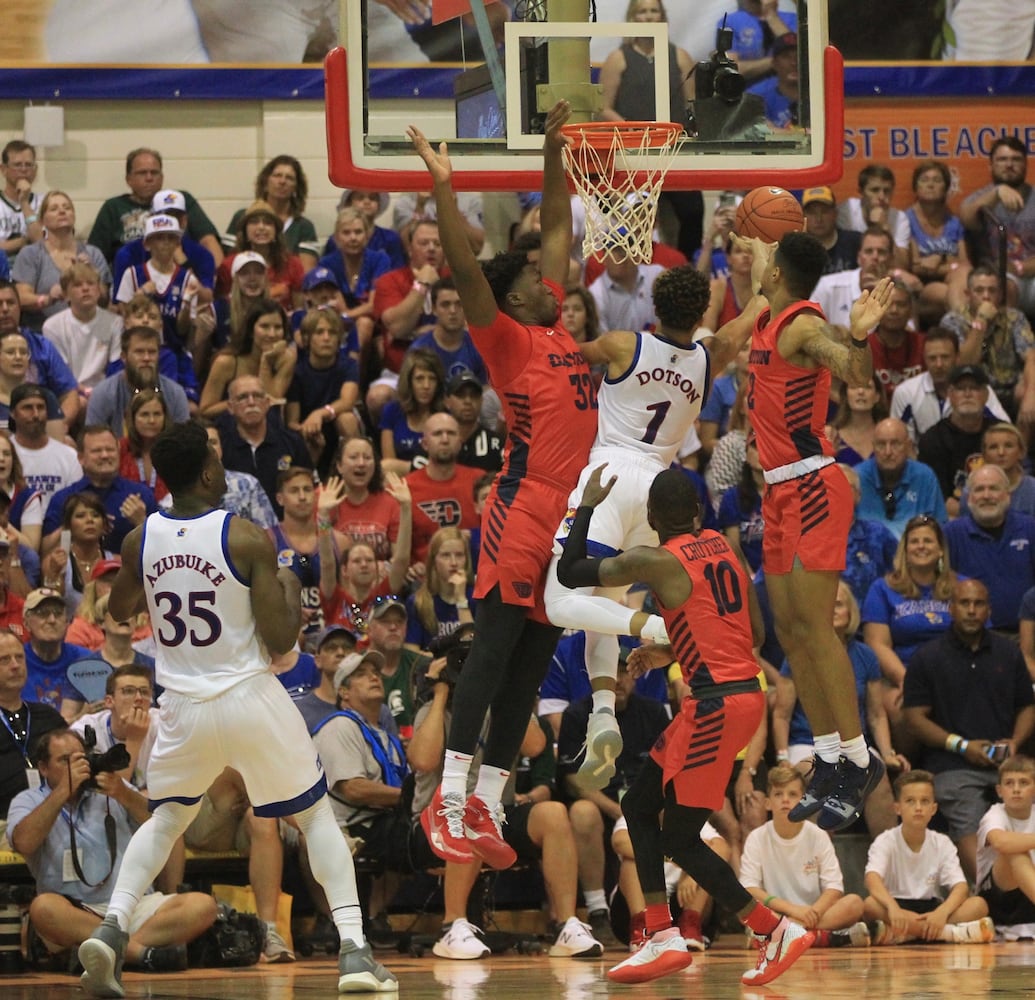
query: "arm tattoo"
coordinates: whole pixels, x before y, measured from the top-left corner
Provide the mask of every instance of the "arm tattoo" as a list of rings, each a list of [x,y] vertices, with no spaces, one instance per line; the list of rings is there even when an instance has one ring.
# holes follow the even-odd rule
[[[864,350],[841,343],[838,329],[829,323],[821,323],[815,333],[801,344],[802,352],[828,369],[837,377],[843,380],[850,386],[859,386],[868,384],[873,372],[872,355],[868,347]]]

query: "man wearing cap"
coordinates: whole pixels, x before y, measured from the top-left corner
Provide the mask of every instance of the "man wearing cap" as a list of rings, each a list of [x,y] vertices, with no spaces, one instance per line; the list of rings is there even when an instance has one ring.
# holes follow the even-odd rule
[[[65,434],[74,425],[80,414],[80,401],[75,377],[53,344],[36,331],[21,325],[22,312],[17,289],[14,283],[5,279],[0,279],[0,334],[20,331],[27,341],[30,353],[30,364],[23,381],[45,387],[54,397],[54,403],[47,408],[51,420],[63,420]]]
[[[469,530],[479,527],[480,523],[474,504],[474,487],[481,474],[481,470],[457,464],[461,443],[459,424],[449,413],[434,413],[426,419],[421,444],[427,456],[427,464],[404,477],[412,495],[413,524],[412,531],[412,562],[424,562],[432,535],[442,527],[454,527]]]
[[[415,711],[413,700],[412,679],[419,666],[429,660],[426,654],[405,647],[408,614],[405,604],[397,598],[389,597],[374,602],[367,626],[367,637],[370,650],[379,654],[382,659],[380,667],[385,690],[385,702],[403,739],[408,739],[412,732]]]
[[[67,669],[73,662],[93,656],[89,649],[64,642],[68,624],[67,610],[63,595],[55,589],[37,588],[26,597],[24,607],[24,620],[29,639],[25,646],[27,678],[23,691],[24,698],[45,703],[60,711],[63,717],[70,722],[79,714],[84,702],[83,696],[67,678]]]
[[[989,389],[988,374],[981,365],[957,365],[949,375],[948,399],[952,411],[919,438],[918,458],[935,472],[944,498],[949,517],[955,517],[959,512],[959,501],[967,475],[981,463],[983,432],[997,420],[986,412]]]
[[[78,383],[80,395],[86,396],[104,379],[109,364],[117,360],[120,352],[120,341],[123,325],[121,318],[110,310],[99,307],[101,284],[97,269],[89,262],[77,261],[61,273],[60,284],[68,308],[49,317],[43,324],[42,334],[55,348],[69,367]]]
[[[1010,508],[1009,479],[1001,467],[989,463],[974,469],[967,478],[967,512],[949,524],[944,531],[951,566],[960,576],[981,580],[987,588],[990,605],[989,625],[995,630],[1017,634],[1022,598],[1035,584],[1035,517]]]
[[[408,350],[423,348],[434,351],[441,359],[448,379],[469,372],[484,386],[488,380],[484,363],[466,328],[466,321],[459,295],[452,277],[438,279],[431,287],[430,296],[436,323],[432,330],[417,337]]]
[[[112,197],[103,203],[93,224],[88,242],[99,248],[108,260],[112,262],[119,247],[143,237],[146,220],[151,213],[154,198],[163,188],[164,175],[161,155],[156,150],[145,148],[131,150],[126,159],[126,182],[130,189],[129,193]],[[217,229],[190,193],[182,191],[190,232],[212,256],[217,267],[223,258]]]
[[[836,198],[831,188],[827,186],[807,188],[802,195],[802,203],[805,220],[805,231],[817,238],[823,245],[828,257],[825,275],[856,268],[861,241],[861,234],[851,230],[843,229],[837,225]]]
[[[787,32],[777,36],[773,43],[771,58],[774,75],[766,78],[748,88],[748,92],[763,98],[765,118],[772,128],[781,130],[800,125],[799,102],[798,39],[795,32]]]
[[[54,494],[79,478],[81,473],[75,449],[55,439],[48,434],[48,394],[41,386],[27,382],[15,387],[11,394],[8,427],[13,433],[12,440],[28,486],[42,495],[44,509]]]
[[[309,733],[323,720],[337,709],[337,690],[334,684],[334,678],[340,665],[346,657],[355,652],[358,636],[343,625],[333,624],[322,629],[316,638],[313,656],[321,677],[319,685],[293,701],[305,721]],[[389,712],[382,717],[387,721],[391,717]]]
[[[108,514],[110,525],[104,537],[104,546],[118,552],[126,535],[135,527],[141,524],[147,515],[157,510],[157,503],[150,487],[119,475],[119,440],[109,426],[88,424],[79,436],[78,453],[83,475],[79,480],[55,494],[44,516],[42,552],[45,554],[55,547],[63,521],[65,503],[70,496],[90,491],[98,496]]]
[[[999,276],[992,267],[980,266],[970,271],[966,279],[965,302],[962,310],[949,312],[941,319],[941,325],[955,332],[959,340],[959,364],[983,365],[988,373],[990,386],[1003,402],[1012,422],[1030,427],[1035,420],[1035,346],[1035,335],[1026,316],[1020,311],[1003,304]]]
[[[958,363],[958,338],[954,332],[942,325],[928,330],[924,338],[923,355],[925,371],[900,383],[891,401],[891,415],[900,419],[906,424],[911,439],[915,445],[923,433],[952,411],[948,400],[949,376]],[[998,420],[1009,423],[1009,418],[991,387],[986,408]]]
[[[499,435],[485,427],[480,421],[483,397],[483,383],[471,372],[465,370],[449,379],[446,388],[445,402],[447,411],[454,417],[459,427],[461,446],[457,461],[461,465],[480,469],[487,472],[498,472],[502,467],[504,441]]]
[[[123,330],[121,337],[121,352],[122,370],[107,377],[94,388],[87,403],[86,424],[107,424],[118,437],[125,434],[124,423],[126,410],[133,396],[142,389],[155,389],[161,393],[169,414],[169,422],[181,422],[190,418],[189,402],[185,390],[177,381],[159,373],[159,362],[161,347],[161,334],[150,327],[133,326]]]
[[[180,191],[165,189],[157,192],[151,200],[151,214],[167,214],[178,221],[182,234],[181,246],[176,255],[177,264],[188,266],[205,288],[212,288],[215,280],[216,261],[211,252],[188,234],[189,218],[184,194]],[[115,255],[113,266],[113,287],[118,288],[125,270],[144,264],[149,255],[142,237],[123,245]]]

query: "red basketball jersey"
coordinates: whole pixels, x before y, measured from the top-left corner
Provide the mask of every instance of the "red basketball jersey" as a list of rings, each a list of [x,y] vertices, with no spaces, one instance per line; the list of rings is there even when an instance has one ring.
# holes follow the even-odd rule
[[[502,472],[497,476],[495,489],[505,503],[509,504],[525,479],[537,480],[567,494],[576,485],[597,429],[597,401],[593,378],[576,342],[563,326],[527,326],[500,312],[491,327],[470,327],[471,336],[488,369],[490,384],[499,396],[508,431]],[[545,281],[561,303],[564,291],[553,282]]]
[[[809,369],[790,363],[779,354],[777,344],[781,332],[799,313],[810,312],[823,316],[820,306],[813,302],[799,300],[772,319],[770,310],[764,310],[757,319],[752,337],[749,364],[748,404],[752,427],[755,431],[761,466],[768,471],[814,456],[834,456],[834,449],[824,433],[831,381],[830,371],[824,367]]]
[[[697,535],[687,534],[670,539],[662,546],[679,560],[692,585],[691,596],[681,607],[669,610],[657,602],[676,658],[680,663],[684,681],[692,687],[748,680],[756,676],[758,667],[753,654],[752,633],[749,611],[749,590],[751,584],[740,562],[721,533],[706,529]]]

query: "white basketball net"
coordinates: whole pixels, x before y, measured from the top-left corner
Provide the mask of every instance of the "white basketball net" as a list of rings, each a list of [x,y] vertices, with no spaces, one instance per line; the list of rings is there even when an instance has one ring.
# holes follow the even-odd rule
[[[564,166],[585,209],[584,258],[607,256],[619,263],[630,260],[638,264],[651,262],[653,254],[652,242],[659,198],[667,172],[686,138],[682,128],[667,124],[645,125],[633,130],[615,123],[609,148],[597,148],[574,134],[574,143],[564,147]]]

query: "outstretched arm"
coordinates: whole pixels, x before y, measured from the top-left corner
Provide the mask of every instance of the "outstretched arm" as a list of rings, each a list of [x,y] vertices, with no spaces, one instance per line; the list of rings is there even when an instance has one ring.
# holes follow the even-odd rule
[[[571,203],[563,163],[563,148],[570,141],[560,130],[570,117],[570,106],[567,101],[560,101],[550,109],[547,116],[543,149],[544,165],[542,198],[540,211],[542,248],[540,258],[540,274],[562,286],[566,285],[569,271],[572,239]]]
[[[411,125],[406,131],[416,151],[424,161],[433,180],[433,190],[436,202],[439,232],[446,260],[455,279],[468,323],[474,326],[490,326],[499,312],[491,289],[471,248],[451,183],[452,169],[446,142],[440,143],[436,153],[420,129]]]

